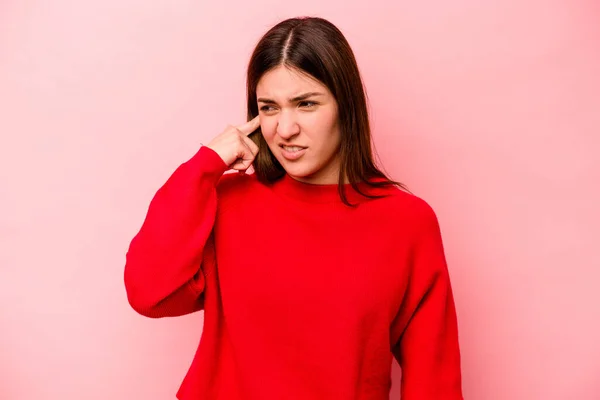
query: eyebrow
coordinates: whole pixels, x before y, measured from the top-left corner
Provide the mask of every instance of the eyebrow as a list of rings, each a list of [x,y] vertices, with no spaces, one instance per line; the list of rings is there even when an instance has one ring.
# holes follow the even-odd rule
[[[307,92],[294,97],[287,100],[291,103],[302,101],[314,96],[323,96],[324,94],[325,93],[317,92]],[[270,104],[277,104],[274,100],[266,98],[258,98],[257,101],[260,102]]]

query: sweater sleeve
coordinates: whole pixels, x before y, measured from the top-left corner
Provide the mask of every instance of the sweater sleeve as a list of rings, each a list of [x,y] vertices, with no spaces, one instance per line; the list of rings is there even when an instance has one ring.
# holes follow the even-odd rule
[[[142,315],[153,318],[183,315],[203,309],[203,294],[205,282],[203,270],[207,263],[214,262],[214,246],[212,231],[216,215],[217,203],[216,185],[227,167],[220,157],[212,149],[203,146],[191,159],[179,166],[162,187],[154,195],[141,228],[131,241],[126,256],[124,279],[128,300],[133,309]]]
[[[462,400],[461,368],[456,311],[437,217],[432,209],[427,205],[420,213],[418,235],[413,249],[408,284],[400,310],[393,323],[391,333],[395,344],[392,349],[395,357],[400,364],[402,372],[401,400]]]

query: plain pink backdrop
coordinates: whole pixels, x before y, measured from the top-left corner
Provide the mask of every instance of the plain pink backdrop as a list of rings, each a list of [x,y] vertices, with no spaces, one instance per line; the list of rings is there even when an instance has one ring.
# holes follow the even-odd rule
[[[244,69],[253,46],[263,32],[282,18],[299,15],[322,15],[339,26],[353,46],[368,89],[377,148],[386,170],[434,206],[441,222],[458,310],[462,349],[465,399],[481,400],[591,400],[600,398],[600,212],[600,4],[591,0],[425,1],[232,1],[102,0],[75,1],[3,0],[0,9],[0,398],[10,400],[57,399],[172,400],[195,350],[202,327],[201,313],[174,319],[150,320],[137,315],[127,304],[122,277],[126,247],[141,223],[152,195],[176,167],[226,126],[244,121]],[[399,367],[395,366],[392,399],[399,398]]]

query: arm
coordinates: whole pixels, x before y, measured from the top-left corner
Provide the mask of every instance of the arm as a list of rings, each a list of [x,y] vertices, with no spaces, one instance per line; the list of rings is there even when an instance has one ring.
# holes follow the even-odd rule
[[[180,166],[157,192],[151,202],[145,219],[139,231],[132,240],[127,251],[124,279],[128,300],[133,309],[142,315],[154,318],[183,315],[202,309],[204,284],[203,264],[214,261],[214,243],[211,235],[215,219],[217,205],[216,184],[227,168],[222,159],[212,150],[202,146],[199,151],[188,161]]]
[[[392,326],[392,335],[396,340],[392,350],[402,369],[401,400],[462,400],[461,370],[456,311],[437,218],[432,209],[427,205],[418,222],[420,229],[414,248],[407,290],[400,310]]]

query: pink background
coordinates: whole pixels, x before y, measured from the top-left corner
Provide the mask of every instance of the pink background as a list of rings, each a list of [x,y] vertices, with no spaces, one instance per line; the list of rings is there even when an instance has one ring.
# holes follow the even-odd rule
[[[441,220],[457,304],[461,336],[465,398],[481,400],[591,400],[600,398],[600,259],[598,248],[600,227],[600,3],[592,0],[402,1],[235,1],[99,0],[75,1],[5,0],[0,3],[0,295],[0,399],[172,400],[190,362],[202,328],[201,313],[176,319],[150,320],[137,315],[127,304],[122,280],[125,249],[140,225],[152,194],[176,167],[226,126],[244,121],[244,72],[251,48],[265,30],[282,18],[305,14],[325,16],[341,28],[355,50],[370,96],[376,146],[386,170],[432,204]],[[399,398],[398,369],[395,365],[392,398]]]

